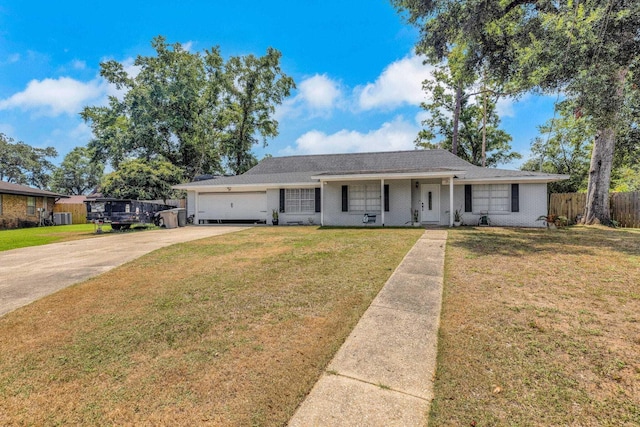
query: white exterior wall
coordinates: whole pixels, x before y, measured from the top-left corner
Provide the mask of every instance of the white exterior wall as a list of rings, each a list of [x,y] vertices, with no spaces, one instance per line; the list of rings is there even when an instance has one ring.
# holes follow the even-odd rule
[[[272,212],[274,209],[279,212],[279,215],[279,225],[286,225],[290,223],[301,223],[304,225],[309,225],[312,223],[319,226],[321,222],[321,215],[319,212],[299,213],[294,213],[280,212],[279,211],[280,201],[280,189],[267,189],[267,224],[272,224]]]
[[[346,181],[344,182],[329,182],[324,185],[324,225],[329,226],[363,226],[363,212],[342,212],[342,185],[355,185],[368,184],[381,185],[380,181]],[[410,210],[412,197],[411,186],[411,180],[407,179],[405,180],[385,180],[384,184],[389,185],[389,211],[384,213],[386,226],[398,226],[409,225],[411,220],[411,215]],[[375,212],[377,216],[375,224],[367,224],[370,226],[382,226],[382,212]],[[382,198],[381,203],[382,208],[384,209],[384,201]]]
[[[440,184],[440,226],[449,226],[449,184],[443,185],[441,179],[426,179],[416,180],[404,179],[402,180],[384,180],[389,186],[389,199],[390,211],[385,213],[385,226],[410,226],[412,219],[412,211],[421,207],[420,184]],[[490,225],[501,226],[532,227],[543,227],[544,223],[536,218],[547,214],[547,185],[543,183],[519,183],[519,212],[489,213]],[[327,182],[324,186],[322,205],[324,213],[324,226],[363,226],[363,212],[342,212],[342,185],[349,185],[366,183],[380,185],[380,181],[346,181],[342,182]],[[464,184],[458,181],[454,187],[454,198],[453,209],[459,209],[462,214],[463,225],[477,225],[480,216],[479,212],[464,212]],[[284,225],[295,222],[310,224],[310,218],[316,226],[321,224],[321,213],[279,213],[279,224]],[[271,213],[273,209],[279,210],[279,188],[266,189],[267,206],[266,215],[266,223],[271,225]],[[187,215],[196,214],[196,202],[195,191],[187,191]],[[375,224],[367,224],[371,226],[381,226],[382,214],[378,211]]]
[[[187,211],[187,216],[194,215],[195,215],[195,191],[187,191],[187,207],[186,205]]]
[[[535,183],[531,184],[519,183],[519,212],[491,213],[488,214],[489,219],[492,226],[536,227],[544,227],[543,221],[537,221],[537,218],[547,214],[547,184],[543,183]],[[455,185],[454,190],[454,209],[461,209],[463,224],[470,225],[477,225],[480,217],[479,212],[464,212],[464,185]],[[447,189],[446,193],[447,207],[448,205],[448,186],[442,186]]]

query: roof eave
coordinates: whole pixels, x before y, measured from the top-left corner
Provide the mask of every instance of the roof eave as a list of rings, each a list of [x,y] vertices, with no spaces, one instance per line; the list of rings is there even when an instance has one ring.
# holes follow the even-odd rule
[[[368,180],[391,179],[413,179],[436,178],[449,178],[459,176],[464,176],[467,172],[463,170],[451,170],[449,171],[417,172],[377,173],[349,174],[327,174],[310,176],[313,179],[317,179],[320,181],[357,181]]]
[[[213,191],[218,192],[227,192],[241,190],[250,191],[283,188],[304,188],[306,187],[311,188],[318,187],[319,182],[300,182],[296,183],[265,183],[243,184],[236,184],[198,185],[180,184],[172,187],[173,189],[190,191],[196,191],[200,192],[204,191],[209,192]]]
[[[454,184],[460,185],[465,184],[478,184],[491,182],[532,183],[548,183],[562,181],[570,178],[570,175],[550,175],[546,176],[513,176],[497,177],[475,178],[460,178],[454,179]]]

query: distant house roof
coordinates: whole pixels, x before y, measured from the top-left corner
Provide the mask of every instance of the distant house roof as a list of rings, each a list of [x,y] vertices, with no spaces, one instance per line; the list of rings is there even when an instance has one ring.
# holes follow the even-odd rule
[[[466,182],[485,181],[516,180],[550,182],[569,178],[564,175],[557,175],[533,172],[478,167],[454,155],[446,150],[427,150],[313,155],[274,157],[265,158],[254,167],[242,175],[204,180],[176,186],[181,189],[246,185],[299,184],[310,184],[334,177],[366,177],[370,176],[389,177],[402,175],[415,176],[451,176]]]
[[[67,198],[62,199],[57,203],[60,204],[83,204],[84,202],[87,198],[87,196],[83,195],[70,195],[72,196],[67,196]]]
[[[18,184],[11,183],[0,181],[0,193],[9,194],[14,194],[19,195],[48,197],[59,198],[66,198],[70,196],[68,196],[44,190],[37,189],[30,187]]]

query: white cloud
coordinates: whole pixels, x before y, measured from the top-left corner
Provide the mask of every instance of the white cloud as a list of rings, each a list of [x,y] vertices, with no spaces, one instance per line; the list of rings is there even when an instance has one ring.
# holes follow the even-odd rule
[[[308,105],[312,109],[329,109],[333,107],[341,95],[338,83],[330,79],[326,74],[320,75],[317,74],[312,77],[307,79],[300,83],[298,96],[300,96],[302,101]]]
[[[90,101],[100,98],[104,93],[104,85],[97,79],[87,82],[83,82],[67,77],[62,77],[57,79],[31,80],[24,91],[17,93],[6,99],[0,101],[0,109],[20,108],[24,110],[34,109],[43,114],[51,116],[57,116],[61,114],[77,114]]]
[[[433,66],[423,64],[424,58],[414,55],[395,61],[386,67],[374,83],[370,83],[362,87],[358,87],[354,90],[354,94],[358,99],[358,105],[361,109],[366,110],[377,108],[390,109],[406,104],[418,105],[425,100],[426,96],[422,89],[422,82],[431,76]]]
[[[77,70],[84,70],[86,67],[86,62],[81,60],[77,60],[77,59],[72,61],[72,67]]]
[[[511,98],[499,98],[496,104],[496,112],[500,118],[507,117],[515,117],[514,105],[515,101]]]
[[[316,117],[321,116],[328,117],[334,109],[339,107],[343,96],[340,84],[338,81],[333,80],[325,74],[317,74],[304,80],[298,84],[298,93],[293,97],[287,99],[277,109],[275,117],[279,120],[298,117],[304,114],[309,117]]]
[[[186,43],[182,43],[181,45],[184,50],[190,52],[191,52],[193,47],[194,43],[193,41],[187,41]]]
[[[74,129],[69,132],[69,136],[73,139],[82,141],[87,142],[92,138],[92,131],[90,127],[86,123],[82,122],[77,125]]]
[[[297,139],[295,147],[289,146],[280,152],[284,155],[301,154],[320,154],[354,152],[370,152],[404,150],[410,150],[414,148],[414,141],[419,130],[415,124],[407,121],[400,116],[389,122],[385,122],[380,128],[364,133],[344,129],[338,132],[329,135],[323,132],[316,130],[309,131]]]

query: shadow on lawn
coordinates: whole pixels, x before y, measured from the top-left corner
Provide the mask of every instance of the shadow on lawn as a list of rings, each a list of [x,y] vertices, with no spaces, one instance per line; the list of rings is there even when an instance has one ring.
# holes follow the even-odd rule
[[[603,250],[607,249],[627,255],[640,256],[640,232],[621,229],[611,229],[577,226],[558,229],[492,228],[472,227],[458,230],[461,238],[449,239],[448,244],[469,251],[478,257],[496,255],[511,256],[516,257],[533,254],[579,255],[583,254],[594,255]]]

